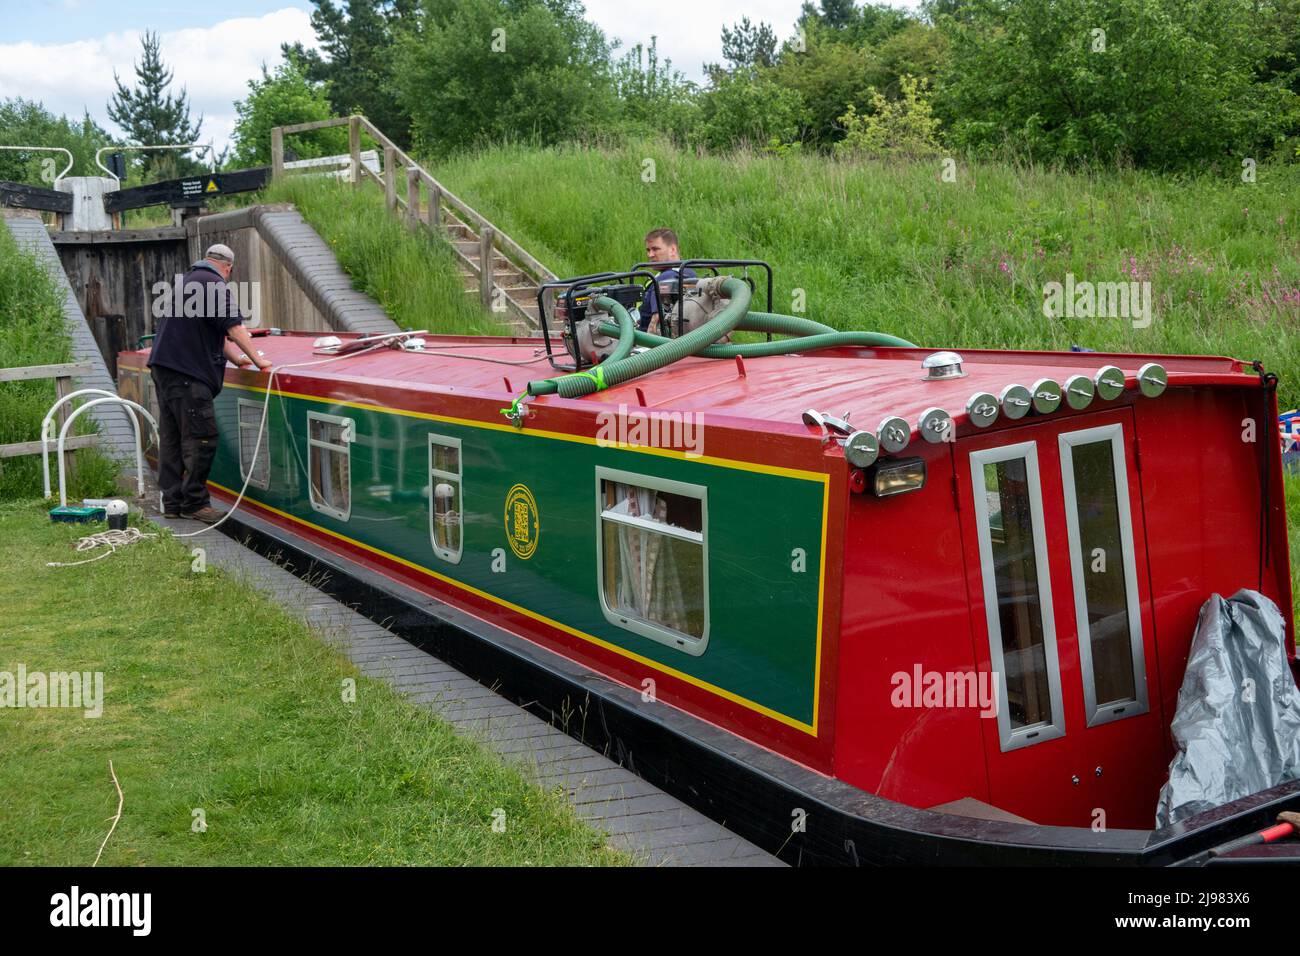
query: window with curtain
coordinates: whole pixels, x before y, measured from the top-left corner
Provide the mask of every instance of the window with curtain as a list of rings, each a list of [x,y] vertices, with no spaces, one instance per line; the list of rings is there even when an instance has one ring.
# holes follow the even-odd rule
[[[459,439],[436,435],[429,435],[430,505],[430,531],[433,549],[439,557],[452,563],[459,563],[462,553],[462,491],[461,444]]]
[[[349,419],[308,413],[308,463],[311,505],[314,509],[345,521],[350,517],[350,450],[353,433],[353,422]]]
[[[601,586],[608,619],[641,635],[699,653],[707,632],[707,578],[705,554],[705,489],[644,478],[645,484],[602,476],[600,483]]]
[[[264,489],[269,486],[269,416],[266,433],[262,435],[260,449],[258,445],[258,434],[263,415],[263,404],[240,399],[238,399],[238,430],[241,476],[253,485]]]

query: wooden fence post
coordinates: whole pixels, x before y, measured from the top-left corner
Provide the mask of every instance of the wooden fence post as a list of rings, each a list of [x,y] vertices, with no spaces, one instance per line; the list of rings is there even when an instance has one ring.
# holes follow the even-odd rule
[[[427,222],[432,229],[440,229],[442,225],[442,214],[441,210],[442,198],[442,187],[431,183],[428,186],[428,205],[426,214]]]
[[[492,305],[494,266],[494,252],[493,247],[494,231],[492,227],[485,224],[480,224],[480,289],[482,306],[486,309],[490,309]]]
[[[360,115],[351,115],[348,123],[349,137],[350,170],[352,185],[357,189],[360,185],[361,178],[360,141]]]
[[[397,209],[396,179],[395,171],[396,161],[395,148],[391,146],[384,146],[384,180],[386,205],[390,212]]]
[[[56,397],[60,400],[73,392],[72,378],[67,375],[60,375],[55,377]],[[65,423],[70,413],[69,402],[61,405],[56,415],[57,435]],[[64,468],[70,482],[75,463],[75,451],[64,450]],[[134,414],[133,410],[128,414]]]
[[[281,179],[284,174],[284,162],[283,129],[279,127],[274,127],[271,132],[272,170],[272,176],[273,180]]]
[[[407,219],[411,229],[417,227],[420,222],[421,169],[417,166],[409,166],[406,171],[407,191]]]

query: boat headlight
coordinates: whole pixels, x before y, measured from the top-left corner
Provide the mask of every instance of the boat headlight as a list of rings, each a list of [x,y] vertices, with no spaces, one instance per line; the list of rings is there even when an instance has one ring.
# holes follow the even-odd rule
[[[887,497],[923,488],[926,480],[926,466],[923,459],[918,457],[895,460],[888,460],[877,463],[870,474],[869,484],[872,494],[876,497]]]

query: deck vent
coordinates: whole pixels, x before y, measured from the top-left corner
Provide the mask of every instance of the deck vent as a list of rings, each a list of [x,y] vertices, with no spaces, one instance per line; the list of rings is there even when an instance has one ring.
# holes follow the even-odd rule
[[[1026,387],[1018,384],[1012,384],[1004,388],[1000,396],[1003,413],[1008,419],[1017,420],[1027,415],[1032,404],[1032,395]]]
[[[976,392],[968,401],[966,407],[967,414],[972,424],[980,428],[984,428],[993,424],[998,418],[1000,408],[997,398],[990,393],[982,392]]]
[[[942,380],[962,377],[966,376],[962,366],[963,359],[958,353],[947,351],[942,351],[931,354],[924,359],[922,365],[926,372],[926,380]]]
[[[1070,408],[1077,410],[1083,410],[1090,405],[1095,395],[1095,387],[1093,381],[1084,375],[1072,375],[1064,382],[1065,399]]]
[[[1148,363],[1140,368],[1137,374],[1140,390],[1144,396],[1154,398],[1162,394],[1166,389],[1168,382],[1168,376],[1164,367],[1157,363]]]
[[[1095,374],[1094,381],[1098,396],[1104,400],[1111,401],[1117,398],[1124,392],[1126,381],[1123,371],[1115,366],[1104,366]]]

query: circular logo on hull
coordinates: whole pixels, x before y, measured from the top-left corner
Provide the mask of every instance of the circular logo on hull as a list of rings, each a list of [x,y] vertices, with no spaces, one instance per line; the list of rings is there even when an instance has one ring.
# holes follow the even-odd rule
[[[540,518],[535,498],[529,489],[523,484],[516,484],[508,491],[504,511],[504,526],[507,539],[514,554],[524,560],[531,558],[536,550],[540,534]]]

